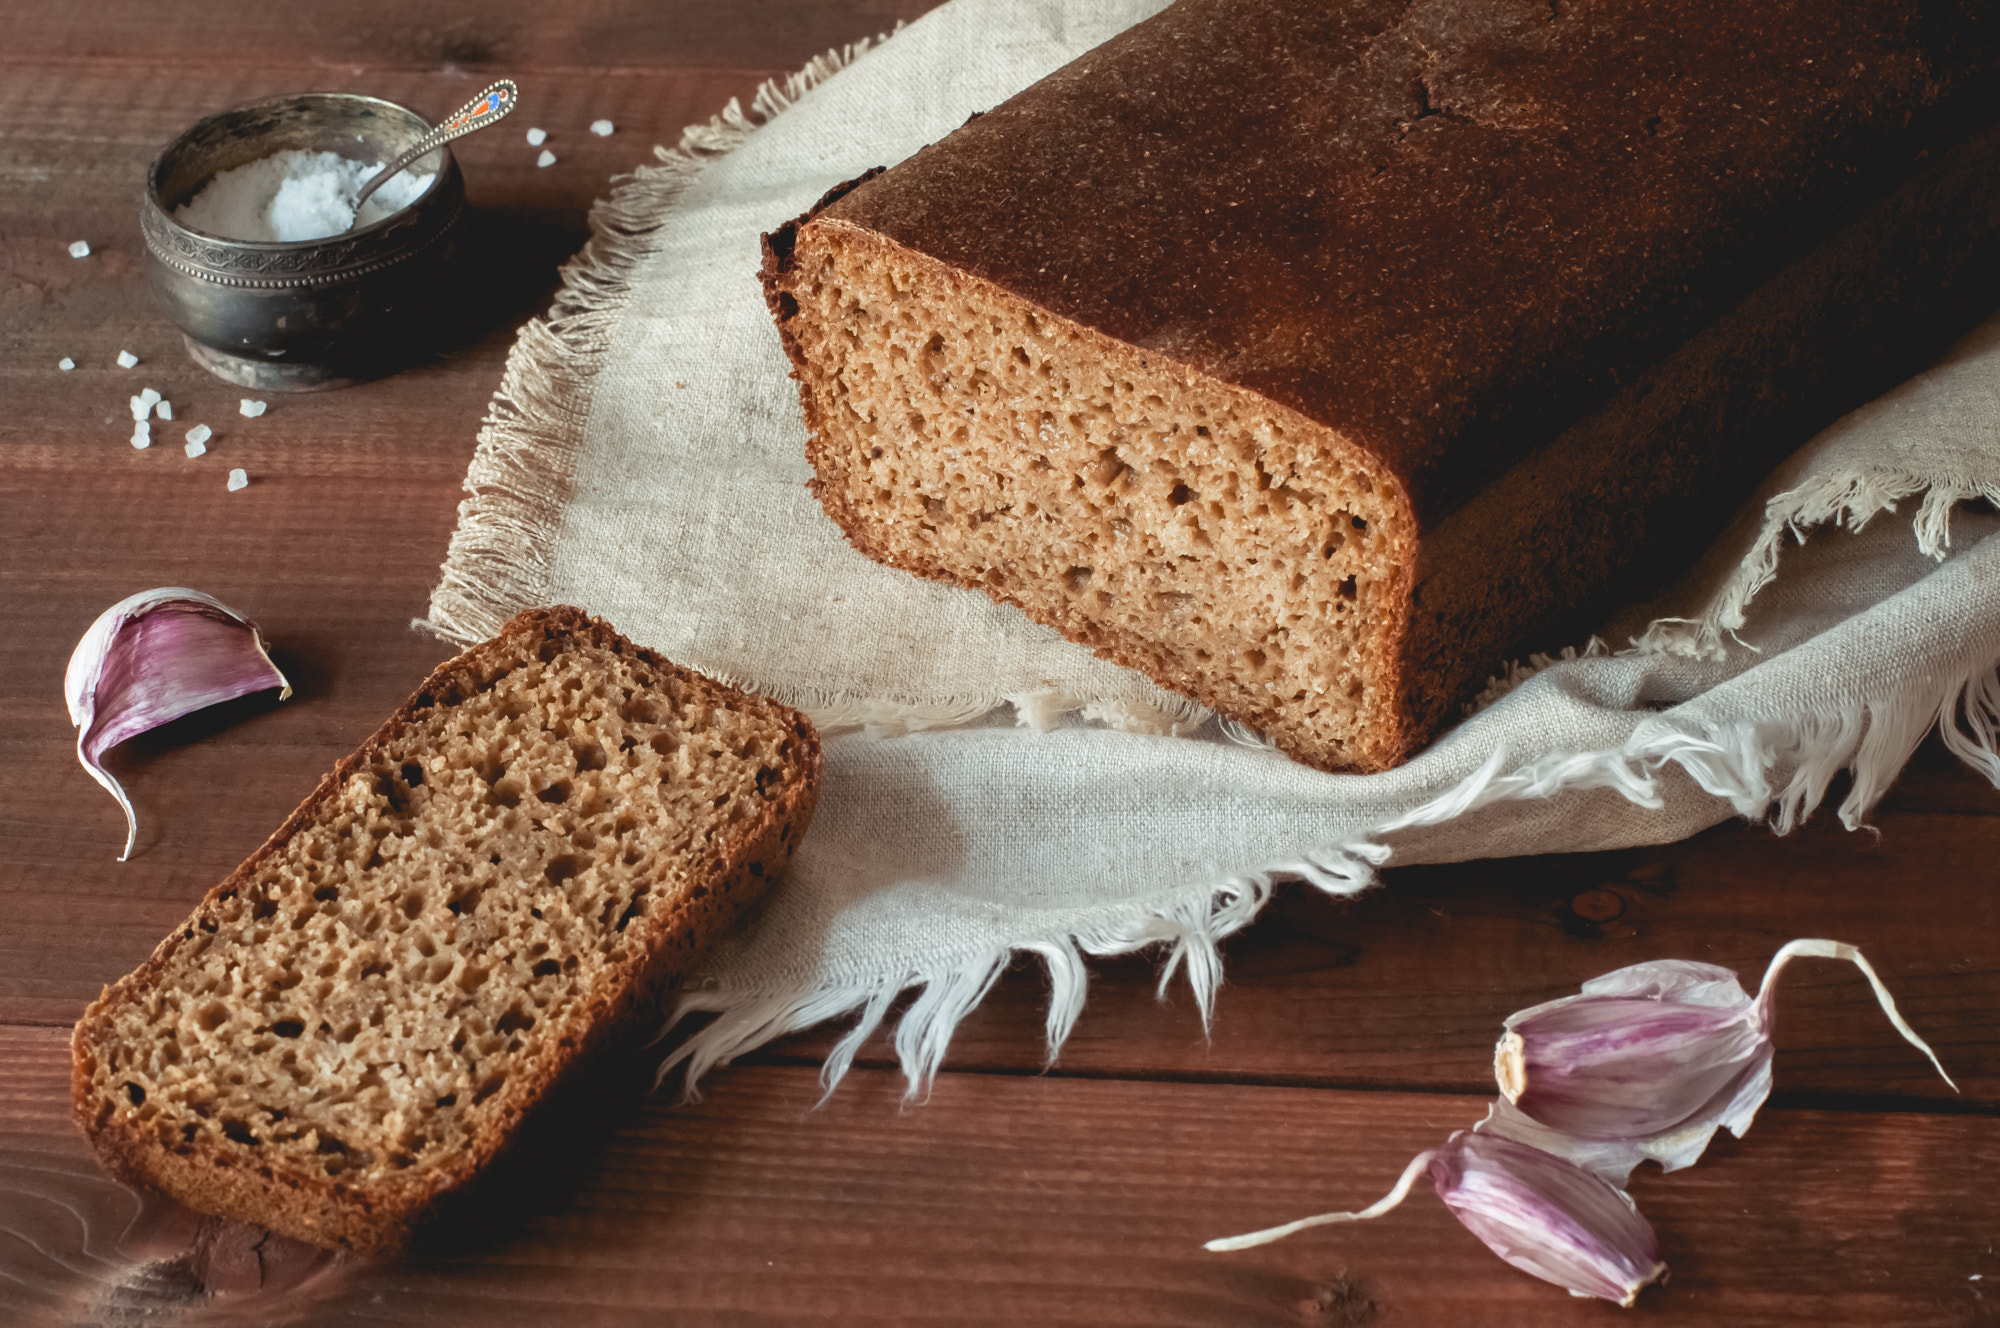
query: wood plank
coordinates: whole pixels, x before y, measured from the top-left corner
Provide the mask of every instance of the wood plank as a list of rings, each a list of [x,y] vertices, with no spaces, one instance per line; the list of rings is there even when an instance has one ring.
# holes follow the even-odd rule
[[[1201,1252],[1204,1239],[1377,1198],[1410,1156],[1481,1115],[1480,1099],[1452,1095],[945,1075],[928,1105],[903,1111],[895,1077],[865,1070],[820,1111],[812,1073],[767,1065],[718,1075],[707,1102],[679,1109],[656,1098],[597,1111],[602,1124],[549,1162],[564,1174],[536,1185],[527,1211],[496,1214],[473,1241],[436,1235],[427,1253],[396,1263],[344,1263],[273,1299],[310,1306],[301,1323],[378,1324],[475,1319],[483,1324],[606,1323],[1132,1324],[1597,1323],[1608,1312],[1513,1271],[1486,1253],[1425,1191],[1379,1222],[1317,1232],[1230,1256]],[[1709,1162],[1672,1177],[1643,1172],[1634,1194],[1659,1231],[1674,1277],[1640,1301],[1647,1319],[1682,1324],[1973,1323],[1985,1304],[1981,1279],[2000,1276],[1991,1246],[2000,1200],[1986,1178],[2000,1161],[2000,1123],[1987,1118],[1773,1110],[1743,1142],[1718,1145]],[[188,1295],[189,1278],[160,1276],[179,1228],[156,1206],[140,1230],[155,1276],[119,1246],[140,1205],[101,1175],[60,1108],[67,1052],[53,1031],[0,1029],[0,1233],[0,1275],[21,1299],[52,1309]]]
[[[16,5],[9,14],[6,59],[23,64],[78,63],[101,67],[124,62],[207,71],[234,65],[262,65],[276,55],[333,71],[357,64],[377,70],[458,66],[499,73],[580,68],[766,68],[787,73],[821,51],[883,32],[930,9],[936,0],[842,0],[838,3],[801,3],[797,0],[737,0],[721,5],[697,0],[575,0],[556,7],[525,0],[497,0],[467,9],[394,0],[343,0],[336,5],[295,8],[237,0],[191,1],[95,0],[87,17],[58,6]]]

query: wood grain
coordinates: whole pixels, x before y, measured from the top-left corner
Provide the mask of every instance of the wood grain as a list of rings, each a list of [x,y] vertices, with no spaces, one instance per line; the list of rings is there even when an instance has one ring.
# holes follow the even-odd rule
[[[1260,1325],[1471,1322],[1489,1326],[1603,1322],[1607,1306],[1576,1301],[1499,1263],[1423,1191],[1387,1218],[1229,1256],[1202,1252],[1203,1240],[1319,1211],[1364,1205],[1386,1190],[1406,1159],[1482,1115],[1484,1100],[1467,1096],[946,1075],[924,1108],[899,1112],[896,1077],[864,1070],[824,1109],[811,1071],[761,1066],[719,1078],[706,1101],[683,1109],[649,1098],[604,1111],[601,1135],[573,1149],[566,1191],[494,1221],[478,1249],[436,1250],[399,1264],[340,1263],[308,1285],[302,1324],[383,1324],[472,1318],[483,1324],[786,1324],[806,1319],[877,1324]],[[1774,1110],[1702,1167],[1672,1176],[1642,1174],[1634,1194],[1659,1231],[1674,1277],[1641,1302],[1647,1321],[1688,1324],[1959,1323],[1982,1302],[1975,1276],[2000,1276],[1990,1245],[2000,1201],[1984,1177],[2000,1162],[2000,1124],[1982,1117]],[[33,1190],[51,1226],[72,1221],[98,1256],[85,1268],[40,1267],[16,1248],[0,1268],[52,1304],[132,1300],[143,1264],[118,1248],[141,1203],[94,1173],[80,1141],[35,1145],[68,1123],[46,1107],[67,1072],[60,1038],[48,1030],[0,1030],[0,1067],[12,1089],[0,1102],[0,1176],[14,1196]]]
[[[1778,1096],[1745,1142],[1722,1141],[1695,1170],[1636,1183],[1676,1272],[1633,1313],[1686,1325],[1990,1322],[2000,1064],[2000,796],[1931,742],[1883,805],[1874,836],[1818,823],[1786,839],[1736,824],[1661,850],[1390,870],[1380,892],[1348,904],[1295,887],[1228,947],[1228,981],[1208,1037],[1182,991],[1156,1001],[1152,958],[1100,962],[1088,1009],[1056,1067],[1041,1074],[1042,973],[1024,961],[960,1031],[933,1097],[912,1109],[880,1043],[823,1109],[815,1068],[835,1029],[796,1037],[711,1080],[698,1106],[640,1095],[649,1060],[624,1061],[519,1164],[510,1198],[403,1264],[352,1265],[130,1194],[106,1178],[68,1120],[66,1028],[101,985],[127,970],[447,653],[409,622],[425,611],[484,410],[519,324],[545,307],[596,197],[680,130],[822,51],[920,15],[929,0],[584,0],[574,5],[338,0],[315,6],[106,0],[86,8],[0,2],[0,562],[0,1182],[0,1325],[265,1324],[1566,1324],[1614,1317],[1505,1268],[1423,1195],[1387,1219],[1229,1257],[1202,1254],[1202,1239],[1375,1198],[1410,1155],[1482,1114],[1499,1018],[1615,966],[1665,954],[1706,959],[1755,975],[1783,939],[1813,933],[1861,943],[1967,1091],[1955,1098],[1887,1028],[1855,974],[1829,963],[1795,967],[1780,1000]],[[441,111],[500,73],[523,85],[517,121],[456,145],[476,210],[478,267],[451,343],[407,373],[345,392],[275,399],[262,420],[234,413],[241,394],[191,366],[144,292],[135,212],[139,174],[158,147],[201,114],[279,91],[350,88]],[[289,703],[250,697],[127,744],[113,758],[141,814],[140,853],[119,865],[120,813],[76,764],[59,683],[72,643],[103,606],[157,584],[195,584],[259,619],[299,690]],[[147,453],[129,448],[125,398],[149,384],[217,432],[207,459],[187,461],[171,425]],[[538,169],[521,130],[546,127],[558,164]],[[232,465],[253,477],[242,494],[222,487]]]

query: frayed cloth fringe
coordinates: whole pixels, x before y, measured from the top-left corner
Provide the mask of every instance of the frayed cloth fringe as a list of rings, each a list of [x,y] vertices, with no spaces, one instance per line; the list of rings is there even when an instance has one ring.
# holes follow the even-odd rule
[[[1980,497],[2000,504],[2000,487],[1966,480],[1930,477],[1896,469],[1870,469],[1829,474],[1772,497],[1767,503],[1763,525],[1750,550],[1700,618],[1662,618],[1632,642],[1638,653],[1667,653],[1714,660],[1726,654],[1728,640],[1741,640],[1735,634],[1745,625],[1750,601],[1775,578],[1786,535],[1802,544],[1813,527],[1834,521],[1857,533],[1878,513],[1895,511],[1897,503],[1922,494],[1912,523],[1920,552],[1941,561],[1950,550],[1950,514],[1957,504]]]
[[[1301,880],[1334,895],[1353,896],[1373,886],[1393,850],[1380,840],[1404,829],[1441,824],[1491,805],[1608,788],[1636,805],[1656,809],[1665,805],[1659,782],[1672,765],[1742,816],[1787,834],[1821,803],[1836,773],[1850,771],[1853,783],[1837,814],[1848,829],[1858,829],[1933,724],[1949,749],[2000,788],[2000,672],[1991,658],[1969,658],[1940,679],[1911,681],[1899,694],[1775,721],[1691,725],[1663,717],[1643,723],[1623,747],[1606,751],[1548,755],[1515,767],[1503,748],[1448,793],[1373,828],[1366,836],[1188,893],[1167,905],[1136,906],[1128,919],[1084,933],[1022,940],[1010,948],[973,954],[943,969],[872,981],[810,984],[791,992],[734,992],[716,987],[685,993],[661,1031],[662,1037],[693,1013],[718,1015],[670,1054],[659,1070],[661,1079],[682,1065],[687,1097],[708,1071],[776,1038],[837,1018],[858,1016],[821,1068],[823,1095],[833,1091],[904,990],[919,991],[898,1022],[892,1044],[912,1102],[927,1097],[959,1020],[980,1002],[1018,952],[1040,955],[1051,979],[1045,1038],[1051,1065],[1084,1007],[1088,982],[1084,959],[1166,946],[1159,981],[1160,996],[1184,972],[1206,1031],[1223,975],[1219,942],[1250,924],[1283,880]]]
[[[786,993],[738,993],[710,987],[683,993],[661,1031],[663,1036],[693,1014],[718,1016],[675,1049],[659,1067],[658,1082],[684,1065],[684,1097],[696,1099],[699,1080],[709,1071],[772,1040],[833,1019],[855,1015],[855,1022],[830,1051],[820,1073],[824,1097],[833,1091],[904,991],[917,991],[896,1024],[892,1047],[906,1079],[906,1102],[926,1099],[958,1023],[982,1000],[1019,952],[1040,955],[1050,978],[1050,999],[1045,1024],[1047,1055],[1052,1064],[1085,1005],[1088,982],[1085,956],[1116,956],[1165,945],[1159,983],[1161,997],[1183,972],[1206,1029],[1221,982],[1220,942],[1249,924],[1267,903],[1280,875],[1314,875],[1336,890],[1341,878],[1319,861],[1204,888],[1168,905],[1137,910],[1129,922],[1019,944],[966,957],[946,968],[883,980],[828,985]]]
[[[631,300],[635,272],[654,251],[654,237],[674,200],[697,179],[708,161],[737,147],[751,134],[879,43],[866,39],[823,54],[786,79],[765,81],[746,112],[735,97],[709,122],[685,128],[675,149],[655,148],[657,163],[621,177],[590,213],[591,240],[561,271],[563,283],[547,316],[523,326],[478,437],[478,446],[464,483],[467,493],[427,615],[412,624],[462,646],[491,637],[519,609],[548,602],[555,543],[574,479],[597,376],[606,361],[613,328]]]

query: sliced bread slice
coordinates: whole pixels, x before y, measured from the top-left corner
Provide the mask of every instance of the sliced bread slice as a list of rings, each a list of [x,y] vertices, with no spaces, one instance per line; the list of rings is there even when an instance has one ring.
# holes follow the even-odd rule
[[[814,810],[822,753],[804,716],[681,669],[573,608],[524,612],[494,638],[441,665],[402,709],[329,775],[263,846],[213,890],[137,970],[105,990],[75,1028],[73,1095],[78,1121],[112,1171],[202,1210],[332,1248],[375,1254],[400,1249],[415,1227],[491,1163],[530,1112],[593,1053],[654,1025],[663,995],[786,866]]]

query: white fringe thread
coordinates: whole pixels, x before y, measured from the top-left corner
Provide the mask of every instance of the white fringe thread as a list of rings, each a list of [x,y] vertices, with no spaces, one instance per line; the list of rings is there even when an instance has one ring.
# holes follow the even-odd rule
[[[1251,923],[1281,880],[1303,880],[1334,896],[1355,896],[1373,885],[1392,851],[1378,840],[1399,830],[1441,824],[1493,804],[1608,787],[1641,808],[1661,809],[1660,778],[1671,764],[1748,820],[1767,820],[1777,834],[1789,833],[1820,803],[1834,775],[1848,769],[1854,779],[1838,815],[1848,829],[1858,829],[1933,723],[1949,748],[2000,788],[2000,674],[1991,658],[1970,660],[1942,680],[1914,680],[1901,694],[1783,721],[1683,728],[1663,718],[1645,723],[1621,749],[1546,756],[1512,769],[1504,748],[1450,792],[1376,827],[1360,840],[1334,845],[1192,893],[1166,908],[1140,906],[1125,921],[1092,932],[1031,940],[964,958],[948,968],[778,992],[744,993],[711,988],[684,993],[660,1034],[697,1012],[719,1016],[672,1052],[659,1069],[659,1079],[685,1064],[685,1096],[692,1099],[703,1075],[768,1042],[832,1019],[859,1016],[829,1054],[820,1076],[824,1095],[832,1092],[905,989],[919,990],[897,1025],[893,1045],[912,1102],[927,1097],[959,1020],[982,1000],[1018,952],[1041,955],[1051,980],[1045,1028],[1046,1056],[1052,1065],[1086,1003],[1087,975],[1083,955],[1119,955],[1164,945],[1159,995],[1184,971],[1206,1031],[1222,977],[1220,942]]]
[[[1702,616],[1692,619],[1662,618],[1632,643],[1640,653],[1660,652],[1716,660],[1726,653],[1725,637],[1753,650],[1735,634],[1746,624],[1749,604],[1775,577],[1786,534],[1802,544],[1813,527],[1835,520],[1852,532],[1860,532],[1874,516],[1917,494],[1923,495],[1913,521],[1919,551],[1941,562],[1950,550],[1950,513],[1957,504],[1980,497],[2000,505],[2000,487],[1959,478],[1926,477],[1891,467],[1832,473],[1772,497],[1766,504],[1764,523],[1751,549]]]

